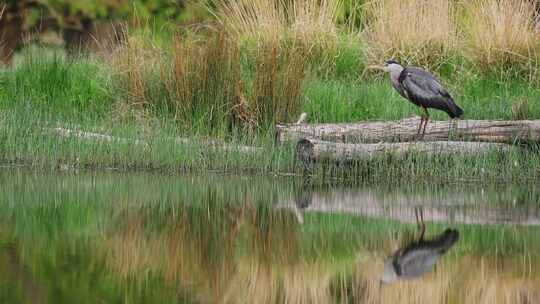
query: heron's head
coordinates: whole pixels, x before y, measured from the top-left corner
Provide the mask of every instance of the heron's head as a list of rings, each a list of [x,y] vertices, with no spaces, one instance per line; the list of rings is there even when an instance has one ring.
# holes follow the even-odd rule
[[[391,59],[387,61],[382,65],[373,65],[368,67],[368,69],[373,69],[380,70],[386,72],[399,71],[403,70],[403,68],[396,60],[392,59]]]

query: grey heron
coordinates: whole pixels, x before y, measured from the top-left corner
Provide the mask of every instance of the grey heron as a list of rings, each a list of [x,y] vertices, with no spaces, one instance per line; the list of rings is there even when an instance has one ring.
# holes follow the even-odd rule
[[[416,278],[421,276],[432,268],[440,257],[450,249],[459,239],[459,233],[457,230],[448,228],[440,234],[429,240],[424,240],[425,226],[423,222],[423,216],[421,212],[419,225],[420,231],[420,236],[418,240],[410,243],[403,248],[397,249],[385,262],[384,271],[380,282],[386,284],[395,282],[399,280]],[[416,214],[418,223],[418,212]]]
[[[458,118],[463,115],[463,111],[455,102],[448,92],[437,79],[437,78],[430,73],[420,68],[410,66],[404,67],[394,60],[387,60],[385,65],[379,66],[380,65],[371,66],[368,68],[381,70],[388,72],[393,86],[401,96],[405,98],[417,106],[422,108],[423,112],[418,130],[418,135],[424,135],[429,116],[428,108],[432,108],[444,111],[452,118]]]

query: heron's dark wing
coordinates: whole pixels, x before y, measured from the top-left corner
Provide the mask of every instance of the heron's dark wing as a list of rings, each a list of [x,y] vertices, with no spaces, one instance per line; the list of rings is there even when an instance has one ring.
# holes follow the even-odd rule
[[[430,73],[422,69],[414,67],[408,67],[403,70],[400,76],[399,80],[410,92],[419,94],[425,98],[431,98],[440,96],[443,97],[452,98],[448,92],[436,78]]]
[[[399,78],[400,82],[410,99],[415,103],[420,106],[442,110],[446,112],[453,117],[461,116],[462,111],[454,102],[450,94],[434,76],[428,72],[416,67],[408,67],[404,69]]]

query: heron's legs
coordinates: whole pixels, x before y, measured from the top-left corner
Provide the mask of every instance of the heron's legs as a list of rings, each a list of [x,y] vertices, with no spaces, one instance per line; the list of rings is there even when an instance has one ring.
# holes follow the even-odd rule
[[[425,114],[424,121],[424,125],[422,133],[422,138],[425,135],[426,127],[428,123],[429,119],[429,113],[425,107],[422,107],[423,110]]]
[[[422,128],[423,122],[424,124],[424,119],[425,119],[423,115],[421,115],[421,119],[420,123],[418,127],[417,134],[418,138],[421,134]]]
[[[420,232],[419,241],[422,241],[424,237],[425,231],[425,225],[423,217],[423,210],[421,207],[417,207],[416,209],[415,207],[415,215],[417,224]]]

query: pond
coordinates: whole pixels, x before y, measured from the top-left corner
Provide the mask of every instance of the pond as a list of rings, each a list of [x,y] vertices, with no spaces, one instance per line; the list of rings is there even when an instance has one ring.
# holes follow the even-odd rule
[[[540,303],[540,186],[533,184],[517,184],[402,183],[385,185],[317,186],[304,179],[220,175],[198,176],[171,176],[137,173],[39,173],[13,169],[1,169],[0,181],[0,303]],[[400,265],[400,277],[393,267],[408,260],[404,256],[416,250],[421,250],[433,265],[406,279],[406,265]],[[420,242],[417,217],[425,222],[425,238]],[[456,232],[451,242],[442,236],[447,227]],[[382,280],[390,265],[395,281]]]

